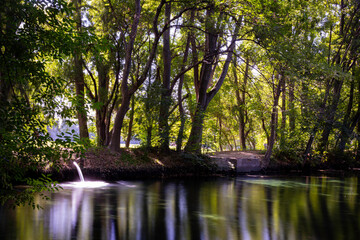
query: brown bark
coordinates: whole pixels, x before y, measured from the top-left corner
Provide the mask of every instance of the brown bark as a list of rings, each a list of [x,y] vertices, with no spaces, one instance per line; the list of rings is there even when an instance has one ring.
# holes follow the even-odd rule
[[[109,148],[114,151],[120,151],[120,140],[121,130],[124,118],[129,108],[131,96],[136,92],[146,79],[150,68],[154,58],[156,54],[157,46],[161,35],[157,29],[158,21],[162,8],[165,3],[165,0],[162,0],[157,8],[153,23],[154,38],[150,53],[141,75],[137,81],[129,87],[128,85],[128,81],[131,65],[131,58],[138,26],[140,18],[141,8],[140,0],[136,0],[136,10],[133,21],[130,34],[130,39],[126,46],[125,57],[125,64],[123,69],[123,73],[122,77],[121,86],[122,99],[121,104],[117,112],[115,119],[113,131]],[[167,25],[164,27],[167,28]]]
[[[288,113],[289,119],[289,129],[292,133],[295,129],[295,123],[296,119],[295,112],[295,106],[294,102],[295,98],[294,90],[295,86],[294,81],[293,79],[289,79],[289,83],[288,98],[288,107],[289,115]]]
[[[238,108],[239,115],[238,120],[239,118],[239,133],[240,145],[243,150],[246,150],[246,136],[245,132],[246,122],[245,120],[246,116],[246,88],[248,79],[249,71],[249,60],[248,56],[246,59],[245,66],[244,79],[242,84],[241,85],[238,83],[237,70],[236,72],[237,64],[236,55],[234,58],[233,65],[233,69],[235,85],[236,85],[235,90]]]
[[[136,0],[135,4],[136,6],[135,13],[131,29],[130,35],[130,39],[127,45],[125,53],[125,62],[122,79],[121,86],[121,90],[122,96],[121,105],[117,112],[114,123],[113,132],[111,137],[111,141],[109,146],[111,150],[116,151],[120,151],[120,142],[121,130],[123,122],[125,115],[129,108],[131,96],[128,87],[128,80],[130,72],[131,64],[131,58],[138,26],[140,18],[141,10],[140,0]]]
[[[179,110],[180,118],[180,125],[177,138],[176,145],[176,149],[177,151],[181,151],[183,138],[184,137],[185,117],[185,112],[183,107],[182,98],[182,91],[184,80],[184,76],[186,75],[182,74],[179,80],[178,93]],[[190,34],[187,39],[187,41],[184,53],[182,71],[185,69],[185,65],[187,61],[190,44]]]
[[[96,113],[96,117],[97,139],[97,145],[100,146],[104,146],[106,142],[106,134],[107,128],[106,124],[106,119],[108,108],[108,101],[109,79],[109,68],[108,64],[104,64],[101,62],[97,62],[96,65],[97,65],[98,79],[98,91],[96,94],[97,99],[95,100],[99,107],[95,109]]]
[[[82,54],[77,48],[74,52],[74,78],[76,93],[76,102],[75,104],[77,112],[77,116],[79,127],[80,140],[84,140],[89,138],[87,123],[87,115],[85,107],[85,103],[84,90],[85,90],[84,83],[84,77],[82,61]],[[74,0],[76,12],[75,14],[76,24],[76,29],[79,34],[82,30],[81,11],[81,0]]]
[[[323,152],[326,148],[328,143],[328,139],[333,126],[336,112],[339,103],[341,90],[342,88],[343,82],[339,80],[335,80],[333,92],[333,99],[331,105],[327,108],[326,115],[325,127],[322,133],[322,137],[320,141],[319,148],[320,152],[323,153]]]
[[[192,63],[194,64],[198,62],[199,60],[197,48],[196,43],[196,37],[194,32],[192,30],[190,33],[190,39],[192,55]],[[199,81],[200,83],[199,76],[199,66],[197,65],[195,65],[193,75],[194,73],[194,84],[196,96],[197,101],[198,100],[199,86]],[[195,15],[195,11],[194,9],[191,13],[191,19],[194,19]]]
[[[131,103],[131,107],[130,118],[128,132],[126,142],[126,148],[129,148],[130,147],[130,143],[132,136],[133,120],[134,120],[135,104],[134,97],[132,97]]]
[[[360,11],[360,3],[356,2],[352,8],[353,8],[350,15],[346,17],[346,13],[345,9],[349,8],[348,3],[341,1],[340,9],[342,13],[340,19],[340,31],[341,43],[336,54],[333,59],[333,64],[334,64],[342,68],[342,72],[348,73],[355,64],[357,57],[356,57],[359,47],[359,46],[356,42],[359,36],[359,19],[358,15]],[[327,119],[326,117],[325,125],[319,145],[319,149],[321,153],[327,148],[328,143],[328,139],[333,127],[335,120],[336,111],[339,104],[343,83],[343,79],[334,79],[333,90],[333,98],[330,105],[328,107],[326,113]]]
[[[160,149],[163,151],[169,151],[169,140],[170,128],[168,123],[169,111],[171,99],[170,83],[171,81],[171,62],[170,39],[170,28],[167,28],[163,34],[163,63],[164,69],[162,81],[161,97],[160,101],[159,122]],[[166,24],[170,24],[171,7],[171,3],[165,3],[165,20]]]
[[[356,69],[354,69],[353,72],[353,77],[350,88],[349,96],[349,100],[346,113],[344,117],[343,124],[340,135],[339,140],[340,138],[340,141],[337,147],[339,151],[344,152],[347,143],[351,135],[358,124],[360,116],[360,98],[358,98],[358,107],[356,112],[351,118],[351,114],[353,106],[354,97],[355,83],[355,78],[358,82],[358,93],[360,93],[360,83],[359,79],[356,79]]]
[[[279,77],[279,81],[276,87],[274,94],[274,98],[272,110],[270,128],[270,136],[268,145],[267,150],[265,154],[263,163],[263,167],[267,167],[270,161],[270,158],[272,154],[273,147],[275,143],[276,133],[276,127],[277,123],[276,121],[278,102],[279,104],[279,99],[281,92],[281,86],[283,85],[284,77],[285,76],[280,75]]]
[[[280,148],[284,148],[286,141],[286,133],[285,135],[286,129],[286,120],[287,116],[286,109],[286,80],[283,80],[281,88],[282,88],[281,92],[282,92],[281,112],[281,121],[280,130],[281,134],[280,139]]]
[[[325,114],[324,112],[320,112],[318,121],[316,122],[314,127],[310,134],[309,140],[308,140],[306,148],[304,154],[304,159],[305,161],[309,158],[312,147],[312,145],[314,141],[319,128],[320,122],[322,122]],[[330,80],[327,80],[326,82],[326,86],[324,98],[320,106],[320,111],[323,111],[324,107],[325,108],[328,98],[330,94],[330,90],[331,86],[330,84]]]
[[[222,140],[222,122],[221,115],[218,116],[219,128],[219,140],[218,138],[220,150],[221,152],[223,151]]]
[[[204,116],[206,109],[209,103],[215,95],[220,89],[227,74],[229,65],[231,61],[233,52],[235,48],[235,44],[240,26],[239,21],[237,21],[234,33],[228,51],[227,57],[222,70],[220,77],[211,91],[207,92],[207,90],[213,69],[214,61],[217,54],[218,46],[217,47],[218,39],[219,29],[216,29],[213,17],[214,6],[210,6],[207,11],[205,25],[206,38],[205,45],[205,54],[201,69],[199,86],[197,94],[198,98],[196,111],[193,120],[190,135],[184,151],[195,152],[200,153],[201,149],[202,133],[203,124]]]
[[[324,113],[320,113],[320,118],[318,122],[323,122],[324,120],[325,125],[322,134],[319,145],[319,149],[322,154],[326,148],[328,143],[328,139],[330,134],[333,127],[334,119],[340,98],[340,95],[343,83],[340,79],[332,79],[326,81],[326,89],[324,99],[320,107],[321,109],[325,109]],[[341,13],[339,27],[340,31],[339,34],[341,41],[335,55],[333,57],[331,62],[330,59],[330,52],[328,57],[328,61],[330,65],[335,65],[339,66],[343,65],[343,68],[344,72],[350,70],[350,68],[346,69],[344,66],[347,64],[344,62],[347,57],[347,53],[350,46],[352,42],[351,38],[356,36],[348,36],[348,31],[354,16],[355,16],[359,9],[358,7],[354,10],[350,17],[345,32],[345,13],[344,9],[348,6],[345,6],[344,1],[341,1]],[[319,128],[319,123],[316,123],[308,141],[306,149],[304,154],[306,159],[309,156],[311,149],[313,143],[316,135]],[[332,100],[329,105],[326,105],[329,97],[331,88],[333,88],[333,96]],[[331,49],[331,41],[329,44],[329,49]],[[341,58],[341,53],[344,55]],[[332,33],[332,27],[331,30]]]
[[[357,137],[357,141],[356,154],[355,160],[358,161],[360,161],[360,138],[358,137]],[[356,126],[356,130],[357,136],[359,136],[360,136],[360,121],[358,121]],[[359,104],[358,110],[359,112],[360,110],[359,110],[360,106]]]

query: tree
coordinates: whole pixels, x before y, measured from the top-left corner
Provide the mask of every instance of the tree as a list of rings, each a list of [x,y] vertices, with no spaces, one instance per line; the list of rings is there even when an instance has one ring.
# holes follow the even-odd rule
[[[279,99],[284,81],[285,81],[285,76],[282,74],[278,74],[277,77],[273,76],[273,78],[278,78],[278,84],[274,83],[273,92],[273,101],[271,117],[270,128],[270,136],[266,153],[264,159],[263,163],[266,167],[269,163],[270,159],[275,142],[277,125],[277,120]]]
[[[224,31],[224,27],[222,24],[223,18],[227,17],[224,12],[216,13],[215,10],[215,2],[210,2],[207,8],[205,16],[205,36],[204,57],[202,63],[200,74],[196,73],[196,68],[195,71],[196,76],[194,79],[194,83],[197,99],[196,111],[193,120],[189,138],[184,151],[195,152],[200,152],[204,115],[207,107],[212,99],[219,90],[226,76],[232,56],[241,23],[241,19],[233,19],[235,23],[235,29],[232,34],[232,38],[228,47],[226,59],[220,76],[213,88],[208,93],[207,91],[210,86],[213,75],[217,65],[217,58],[219,54],[219,47],[220,43],[219,36]]]
[[[234,81],[235,85],[236,93],[235,91],[237,103],[238,118],[239,126],[239,135],[241,148],[246,151],[246,142],[245,127],[247,115],[246,106],[246,90],[249,74],[249,58],[248,56],[245,62],[245,68],[243,80],[242,84],[239,84],[239,82],[237,74],[237,59],[238,58],[234,57],[233,66]]]
[[[112,113],[119,100],[119,78],[121,73],[122,63],[124,56],[124,39],[127,26],[124,26],[127,20],[126,12],[120,11],[123,6],[110,2],[112,4],[102,1],[94,1],[91,8],[87,9],[85,16],[87,16],[87,21],[90,22],[90,26],[86,27],[86,33],[84,33],[81,39],[86,42],[84,51],[86,58],[82,61],[87,73],[85,84],[87,95],[91,102],[91,106],[95,111],[96,120],[97,146],[107,146],[110,141],[110,129]],[[123,24],[116,25],[121,21]]]
[[[142,74],[140,78],[135,84],[129,87],[128,80],[129,76],[131,67],[131,62],[132,52],[134,47],[135,39],[137,35],[137,29],[139,24],[141,11],[141,5],[139,0],[135,1],[135,8],[133,21],[131,26],[131,30],[129,35],[129,39],[126,45],[125,56],[125,65],[124,65],[121,83],[121,105],[117,111],[114,123],[113,132],[111,137],[111,141],[109,146],[111,150],[116,151],[120,151],[120,138],[121,130],[124,118],[129,108],[130,102],[131,97],[135,92],[142,84],[145,80],[150,67],[153,60],[160,36],[159,32],[157,28],[157,23],[160,13],[162,6],[166,3],[162,0],[157,9],[154,19],[153,23],[154,33],[155,37],[150,52],[150,54]]]
[[[138,90],[147,78],[147,74],[152,66],[156,53],[160,38],[165,31],[169,28],[171,22],[181,17],[183,13],[193,8],[193,3],[181,9],[173,18],[166,22],[164,22],[162,28],[159,29],[158,25],[162,9],[166,2],[167,1],[162,0],[157,7],[151,23],[152,31],[151,35],[152,43],[151,47],[148,50],[149,54],[144,62],[139,70],[138,78],[136,78],[134,83],[129,84],[128,80],[130,72],[134,46],[137,35],[138,26],[140,21],[141,7],[140,2],[136,1],[135,13],[131,27],[131,30],[129,36],[129,40],[126,45],[125,58],[125,63],[124,65],[121,83],[121,104],[117,111],[114,123],[113,132],[109,148],[114,151],[120,151],[120,134],[124,118],[129,108],[131,96]],[[141,35],[137,37],[141,39]]]
[[[169,27],[164,31],[163,36],[163,65],[164,69],[163,70],[162,87],[160,104],[159,121],[160,146],[163,151],[169,151],[169,130],[170,132],[168,121],[169,112],[171,97],[170,85],[171,83],[171,62],[170,39],[170,27],[171,7],[171,3],[165,3],[165,23]]]
[[[51,76],[46,71],[46,64],[48,60],[55,61],[64,55],[68,56],[72,47],[72,40],[68,34],[70,23],[64,16],[70,12],[68,6],[62,1],[54,1],[45,5],[42,1],[4,1],[0,13],[1,20],[0,43],[1,48],[0,65],[0,142],[1,149],[0,154],[0,199],[2,203],[10,199],[17,205],[26,203],[33,204],[34,193],[46,190],[52,191],[58,188],[49,177],[44,175],[35,177],[27,177],[28,171],[34,171],[52,165],[56,170],[59,166],[60,156],[65,161],[71,154],[63,149],[70,149],[76,150],[76,145],[61,140],[53,141],[46,129],[57,111],[58,97],[62,95],[62,90],[66,82],[62,79]],[[33,187],[21,192],[13,188],[13,183],[25,183]]]
[[[326,150],[331,132],[336,121],[337,112],[341,97],[341,93],[344,85],[344,80],[348,77],[355,65],[359,54],[359,44],[357,40],[359,32],[358,31],[358,16],[360,9],[360,4],[356,1],[340,1],[329,5],[328,10],[334,9],[339,7],[341,11],[337,15],[338,11],[332,12],[336,15],[330,15],[327,29],[329,38],[328,41],[327,71],[324,75],[327,75],[325,85],[325,92],[320,106],[321,108],[318,121],[323,125],[316,124],[308,141],[305,155],[309,155],[317,133],[321,128],[322,132],[318,147],[321,154]],[[337,21],[338,25],[333,23]]]

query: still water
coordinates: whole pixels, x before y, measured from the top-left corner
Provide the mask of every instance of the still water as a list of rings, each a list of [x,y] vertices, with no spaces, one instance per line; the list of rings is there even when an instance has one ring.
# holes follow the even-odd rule
[[[0,239],[108,239],[277,239],[360,239],[360,187],[358,178],[299,177],[295,178],[255,177],[239,177],[237,178],[227,178],[145,181],[124,181],[101,185],[75,187],[69,184],[63,185],[64,189],[59,192],[49,194],[51,201],[37,199],[44,209],[34,210],[30,207],[19,207],[15,209],[0,208]]]

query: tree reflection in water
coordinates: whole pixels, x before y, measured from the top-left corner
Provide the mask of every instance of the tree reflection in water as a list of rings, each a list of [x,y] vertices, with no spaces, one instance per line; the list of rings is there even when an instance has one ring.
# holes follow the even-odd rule
[[[194,179],[170,181],[154,181],[120,182],[97,188],[65,188],[61,192],[51,193],[52,201],[45,202],[38,197],[37,201],[44,207],[40,210],[34,210],[29,207],[19,207],[14,210],[4,208],[0,208],[0,239],[357,239],[360,227],[359,190],[357,178],[347,178],[342,180],[333,178],[305,177],[296,179],[274,178]]]

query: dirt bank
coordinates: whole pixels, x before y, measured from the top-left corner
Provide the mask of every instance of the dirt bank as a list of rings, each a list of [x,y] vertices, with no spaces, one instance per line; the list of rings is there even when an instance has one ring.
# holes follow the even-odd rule
[[[180,153],[173,151],[166,152],[166,153],[158,151],[158,149],[122,149],[120,153],[112,152],[105,148],[95,148],[87,151],[82,159],[75,159],[81,167],[85,179],[90,180],[104,180],[109,181],[123,179],[155,178],[193,176],[208,176],[217,174],[217,170],[216,166],[208,156],[204,155],[199,155],[187,153]],[[63,163],[60,171],[50,170],[45,173],[51,173],[54,180],[61,181],[71,181],[79,179],[76,169],[71,160]]]

